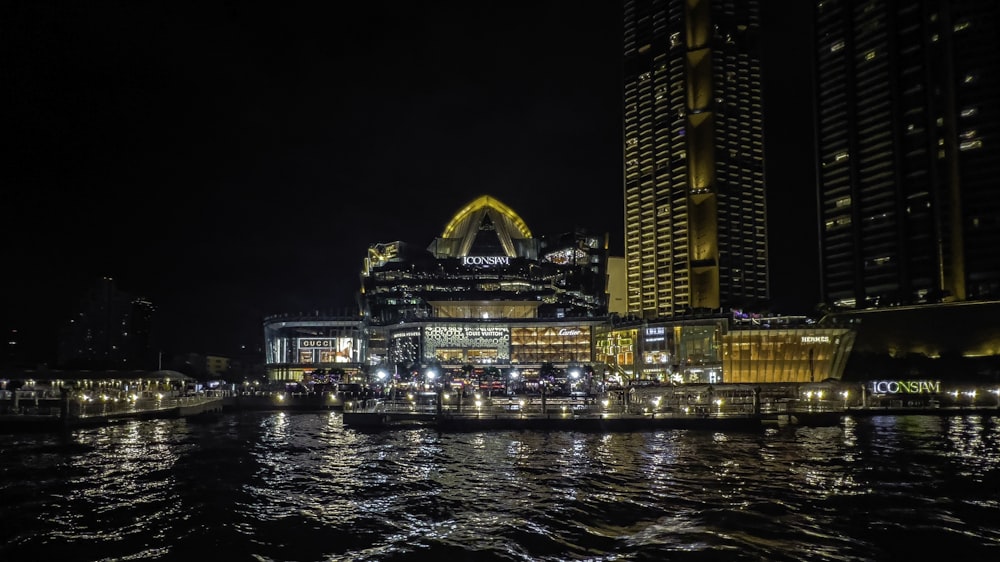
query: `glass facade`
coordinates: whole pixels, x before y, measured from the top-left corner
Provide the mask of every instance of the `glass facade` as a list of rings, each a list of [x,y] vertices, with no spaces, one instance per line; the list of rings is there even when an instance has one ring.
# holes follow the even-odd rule
[[[790,327],[786,323],[766,328],[751,328],[732,321],[725,315],[702,320],[688,321],[667,321],[644,323],[639,326],[619,327],[608,325],[597,327],[595,335],[595,358],[607,364],[607,374],[625,381],[682,384],[729,384],[806,383],[841,378],[854,342],[854,331],[841,328],[823,328],[814,326]]]
[[[820,382],[829,378],[840,379],[856,334],[852,330],[840,329],[802,328],[797,329],[753,330],[745,329],[732,331],[723,336],[720,342],[722,367],[727,383],[793,383]]]
[[[265,343],[265,358],[269,380],[302,380],[309,374],[320,370],[337,372],[345,377],[358,376],[366,371],[364,365],[368,358],[367,339],[363,323],[355,318],[350,319],[324,316],[295,316],[282,315],[267,318],[264,323]]]

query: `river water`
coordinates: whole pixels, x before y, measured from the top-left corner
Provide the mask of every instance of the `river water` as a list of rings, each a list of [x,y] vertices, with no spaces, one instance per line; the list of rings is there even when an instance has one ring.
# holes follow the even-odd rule
[[[275,560],[317,561],[324,560],[596,560],[1000,560],[1000,418],[982,415],[846,417],[839,426],[768,429],[757,433],[674,430],[629,433],[517,432],[439,433],[426,427],[366,433],[344,427],[338,412],[292,413],[262,412],[224,415],[217,421],[153,420],[53,434],[0,434],[0,560]]]

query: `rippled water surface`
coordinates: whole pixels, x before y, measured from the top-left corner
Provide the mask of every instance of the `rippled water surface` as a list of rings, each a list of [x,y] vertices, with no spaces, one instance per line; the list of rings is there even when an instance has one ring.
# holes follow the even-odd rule
[[[182,420],[152,420],[54,435],[0,435],[0,560],[441,560],[929,560],[1000,560],[1000,419],[983,416],[846,418],[840,426],[725,433],[686,430],[627,433],[525,432],[440,433],[422,428],[370,433],[344,428],[339,413],[239,413],[201,425]]]

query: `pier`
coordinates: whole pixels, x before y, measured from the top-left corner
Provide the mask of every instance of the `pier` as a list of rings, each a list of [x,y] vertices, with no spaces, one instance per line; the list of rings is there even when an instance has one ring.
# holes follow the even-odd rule
[[[163,418],[188,418],[221,412],[223,408],[223,396],[219,393],[208,392],[191,394],[150,392],[117,396],[76,392],[62,392],[60,396],[32,391],[16,391],[8,398],[0,399],[0,432],[25,431],[48,431],[115,424],[131,420]]]
[[[543,399],[522,397],[478,398],[456,403],[454,396],[443,395],[443,400],[437,401],[435,393],[423,396],[412,395],[406,399],[369,400],[344,405],[343,420],[345,427],[367,430],[384,430],[417,426],[431,427],[443,431],[519,430],[628,431],[659,429],[690,429],[756,431],[770,426],[795,425],[833,425],[840,422],[843,409],[819,409],[771,408],[763,411],[750,393],[747,400],[728,403],[721,399],[699,406],[683,405],[673,406],[640,402],[602,400],[588,397]]]

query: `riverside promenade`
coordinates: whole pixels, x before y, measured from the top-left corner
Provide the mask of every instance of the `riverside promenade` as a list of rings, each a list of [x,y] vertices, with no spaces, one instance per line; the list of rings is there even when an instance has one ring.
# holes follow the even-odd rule
[[[575,431],[622,432],[662,429],[682,429],[758,431],[770,426],[795,425],[834,425],[840,422],[844,412],[842,408],[770,408],[762,410],[753,394],[744,396],[744,402],[730,394],[731,403],[721,399],[701,404],[676,406],[604,399],[578,398],[527,399],[523,397],[476,398],[457,405],[453,399],[437,401],[434,395],[393,400],[366,400],[343,406],[343,422],[346,427],[362,430],[387,430],[418,426],[425,426],[444,431],[513,430],[570,430]]]
[[[217,413],[223,410],[223,394],[210,392],[189,394],[154,392],[114,395],[96,393],[65,392],[57,396],[22,393],[0,400],[0,433],[60,430],[107,425],[139,419],[174,418],[188,418]]]

